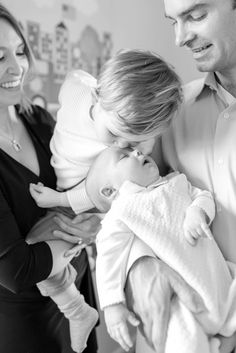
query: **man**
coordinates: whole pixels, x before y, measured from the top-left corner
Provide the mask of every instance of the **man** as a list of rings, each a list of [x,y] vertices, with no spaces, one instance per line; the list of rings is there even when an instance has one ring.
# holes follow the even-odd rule
[[[170,130],[163,138],[163,151],[165,160],[169,166],[186,174],[191,183],[199,187],[207,189],[213,192],[217,208],[217,214],[212,227],[214,236],[226,260],[236,263],[236,137],[236,8],[236,0],[164,0],[165,14],[173,23],[177,45],[191,50],[194,60],[199,71],[208,73],[204,79],[191,83],[184,89],[185,101],[183,108],[174,122]],[[170,289],[167,284],[158,295],[154,289],[150,292],[158,301],[157,307],[161,305],[161,301],[168,307],[171,293],[176,292],[175,288]],[[231,353],[236,346],[236,337],[221,338],[220,353]],[[162,329],[164,340],[168,319],[168,310],[158,315],[156,310],[157,322],[155,328],[158,332],[158,324],[162,323]],[[163,348],[163,342],[147,329],[147,335],[155,346],[157,352],[162,352],[157,346]],[[170,283],[174,272],[168,272],[166,282]],[[160,271],[153,282],[157,284]],[[148,265],[146,265],[146,275],[149,276]],[[154,269],[154,261],[150,260]],[[182,295],[185,290],[182,286]],[[179,284],[179,278],[175,278]],[[152,322],[152,318],[146,321]],[[142,307],[140,312],[144,312]]]

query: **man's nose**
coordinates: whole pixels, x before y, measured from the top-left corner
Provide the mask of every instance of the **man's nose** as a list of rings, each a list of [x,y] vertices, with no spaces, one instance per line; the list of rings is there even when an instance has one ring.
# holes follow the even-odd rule
[[[175,26],[175,45],[181,47],[186,45],[190,42],[191,42],[194,37],[194,34],[186,24],[178,23]]]

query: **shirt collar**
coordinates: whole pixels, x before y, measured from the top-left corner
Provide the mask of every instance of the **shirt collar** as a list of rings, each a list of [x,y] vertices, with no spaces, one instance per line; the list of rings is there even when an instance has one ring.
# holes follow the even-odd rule
[[[151,184],[146,187],[144,187],[130,181],[125,181],[122,185],[119,191],[119,195],[126,195],[135,193],[140,192],[144,190],[151,190],[164,184],[168,183],[170,179],[178,174],[178,172],[174,172],[167,175],[168,176],[161,177],[161,176],[155,181]]]
[[[214,91],[218,96],[224,103],[227,107],[228,106],[235,102],[235,98],[228,92],[217,82],[217,78],[216,73],[212,72],[209,72],[205,77],[202,82],[202,84],[199,88],[199,90],[197,94],[196,95],[196,100],[204,90],[208,90],[208,94],[210,91]]]

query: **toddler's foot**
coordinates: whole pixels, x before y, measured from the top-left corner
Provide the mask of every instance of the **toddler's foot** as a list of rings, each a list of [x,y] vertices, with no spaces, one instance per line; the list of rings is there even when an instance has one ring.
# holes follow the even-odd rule
[[[95,325],[98,319],[98,312],[87,304],[85,303],[84,307],[82,312],[77,319],[69,319],[70,328],[71,346],[74,351],[78,353],[81,353],[86,347],[87,340],[91,331]]]

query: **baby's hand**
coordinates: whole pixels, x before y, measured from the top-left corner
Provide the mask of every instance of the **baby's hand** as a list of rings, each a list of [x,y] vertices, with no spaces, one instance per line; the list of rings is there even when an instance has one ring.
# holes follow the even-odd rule
[[[36,184],[30,183],[30,188],[29,186],[30,193],[33,198],[39,207],[46,208],[60,206],[60,195],[61,193],[49,188],[44,186],[43,184],[39,182],[40,183]]]
[[[195,206],[191,206],[187,209],[183,225],[184,235],[186,239],[192,246],[196,245],[197,241],[200,237],[206,237],[210,239],[214,239],[207,223],[207,216],[205,212],[199,207]]]
[[[134,326],[138,326],[139,322],[132,312],[130,312],[124,304],[121,303],[109,306],[104,309],[104,313],[107,330],[109,334],[114,340],[118,342],[125,351],[129,351],[129,350],[133,345],[129,332],[127,322]]]

